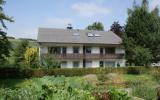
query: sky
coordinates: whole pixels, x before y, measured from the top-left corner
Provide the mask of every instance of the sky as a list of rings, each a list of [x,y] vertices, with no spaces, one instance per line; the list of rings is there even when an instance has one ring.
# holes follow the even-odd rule
[[[6,22],[6,24],[8,28],[9,29],[5,30],[8,34],[8,36],[13,36],[17,38],[30,38],[35,39],[37,38],[38,30],[39,27],[54,28],[66,28],[69,23],[72,24],[73,28],[76,29],[84,29],[89,25],[96,21],[101,22],[102,22],[106,31],[107,31],[111,28],[110,27],[114,21],[120,21],[118,22],[122,25],[126,25],[125,24],[127,20],[127,9],[132,7],[133,0],[7,0],[6,4],[4,6],[4,12],[9,16],[13,17],[13,18],[15,22],[11,23]],[[160,0],[149,0],[150,2],[150,10],[154,8],[156,6],[160,5]],[[136,0],[137,4],[141,4],[141,0]]]

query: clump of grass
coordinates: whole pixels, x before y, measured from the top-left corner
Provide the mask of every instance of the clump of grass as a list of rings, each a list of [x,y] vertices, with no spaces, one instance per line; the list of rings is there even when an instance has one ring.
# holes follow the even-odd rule
[[[156,96],[156,91],[154,87],[147,84],[137,84],[132,86],[133,91],[133,95],[144,99],[147,100],[156,100],[157,94]]]

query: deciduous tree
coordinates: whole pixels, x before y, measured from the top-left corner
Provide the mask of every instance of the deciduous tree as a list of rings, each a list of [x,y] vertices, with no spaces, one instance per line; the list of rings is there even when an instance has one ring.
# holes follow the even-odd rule
[[[87,26],[86,30],[87,29],[90,30],[94,30],[103,31],[104,29],[104,27],[102,23],[100,22],[95,22],[91,25]]]

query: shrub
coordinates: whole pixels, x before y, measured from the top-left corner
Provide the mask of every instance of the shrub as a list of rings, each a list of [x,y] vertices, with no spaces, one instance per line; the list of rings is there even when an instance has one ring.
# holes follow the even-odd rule
[[[133,91],[133,95],[144,99],[147,100],[156,100],[156,92],[154,87],[152,86],[148,86],[150,85],[146,84],[142,83],[144,84],[138,84],[140,85],[137,84],[132,86]]]
[[[49,76],[44,76],[46,77],[38,78],[33,78],[30,82],[32,83],[30,84],[24,84],[20,87],[16,89],[0,89],[0,100],[37,100],[95,100],[92,94],[91,95],[92,87],[88,84],[89,83],[82,78],[76,77],[71,77],[67,78],[63,76],[59,77]]]
[[[130,97],[129,97],[127,92],[126,91],[122,91],[113,89],[109,89],[108,92],[110,96],[111,100],[130,100]]]
[[[29,67],[37,68],[39,66],[38,57],[38,49],[36,48],[27,48],[25,54],[24,53],[25,64]]]
[[[128,67],[127,70],[127,74],[141,74],[142,72],[142,71],[141,67]]]

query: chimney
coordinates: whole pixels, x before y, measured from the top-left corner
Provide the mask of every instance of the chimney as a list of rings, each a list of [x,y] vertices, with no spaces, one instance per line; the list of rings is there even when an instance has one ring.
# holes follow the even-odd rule
[[[68,24],[67,29],[73,29],[72,25],[70,24]]]

